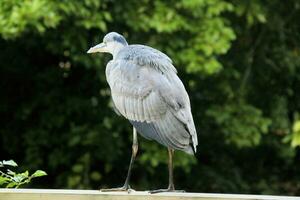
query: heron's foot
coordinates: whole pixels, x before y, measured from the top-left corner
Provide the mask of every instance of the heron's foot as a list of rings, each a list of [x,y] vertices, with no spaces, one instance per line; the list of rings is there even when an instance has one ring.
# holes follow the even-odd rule
[[[131,192],[136,190],[131,189],[130,185],[123,185],[125,186],[115,188],[101,189],[99,190],[102,192],[126,192],[131,193]]]
[[[151,194],[159,193],[166,192],[172,192],[179,193],[183,193],[186,191],[184,190],[177,190],[170,188],[166,188],[168,189],[162,189],[152,190],[148,192]]]

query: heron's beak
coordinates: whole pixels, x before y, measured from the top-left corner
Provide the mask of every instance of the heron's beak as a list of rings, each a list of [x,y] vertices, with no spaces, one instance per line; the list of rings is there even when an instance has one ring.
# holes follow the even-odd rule
[[[87,52],[88,53],[104,52],[106,51],[105,46],[106,48],[106,44],[105,43],[101,43],[95,46],[90,48]]]

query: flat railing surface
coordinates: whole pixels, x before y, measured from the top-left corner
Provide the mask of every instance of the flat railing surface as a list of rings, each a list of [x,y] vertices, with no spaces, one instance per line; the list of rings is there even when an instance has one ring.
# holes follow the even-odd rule
[[[250,195],[228,194],[222,194],[200,193],[167,193],[149,194],[148,192],[136,191],[132,191],[131,193],[123,192],[102,192],[95,190],[72,190],[50,189],[0,189],[0,200],[300,200],[300,197],[275,196],[265,195]]]

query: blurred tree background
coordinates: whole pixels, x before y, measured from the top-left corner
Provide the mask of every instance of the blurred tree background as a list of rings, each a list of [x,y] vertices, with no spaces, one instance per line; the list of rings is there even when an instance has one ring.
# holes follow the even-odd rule
[[[193,113],[200,144],[196,158],[177,152],[175,157],[176,161],[175,176],[177,187],[189,191],[208,192],[300,195],[300,93],[300,2],[296,0],[283,1],[235,0],[167,0],[130,0],[126,1],[106,0],[0,0],[0,88],[1,92],[0,105],[0,145],[1,159],[14,159],[26,170],[44,169],[49,175],[33,183],[28,187],[51,188],[84,188],[97,189],[101,187],[121,186],[125,178],[131,151],[131,125],[112,111],[108,86],[105,79],[105,66],[111,55],[87,55],[86,51],[91,46],[101,42],[103,36],[110,31],[116,31],[124,35],[130,43],[141,43],[160,49],[172,58],[190,95]],[[167,150],[161,146],[141,138],[140,148],[132,179],[132,187],[139,190],[167,187]]]

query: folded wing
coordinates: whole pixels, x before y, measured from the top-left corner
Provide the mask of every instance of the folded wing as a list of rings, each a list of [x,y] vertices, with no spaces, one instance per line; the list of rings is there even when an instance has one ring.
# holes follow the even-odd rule
[[[117,57],[108,64],[106,71],[107,79],[111,89],[112,98],[116,108],[124,117],[128,119],[141,135],[148,139],[152,139],[168,147],[184,151],[191,154],[196,152],[197,140],[197,136],[191,112],[189,98],[182,83],[176,74],[176,70],[172,64],[170,59],[164,54],[154,49],[144,46],[136,45],[119,53]]]

